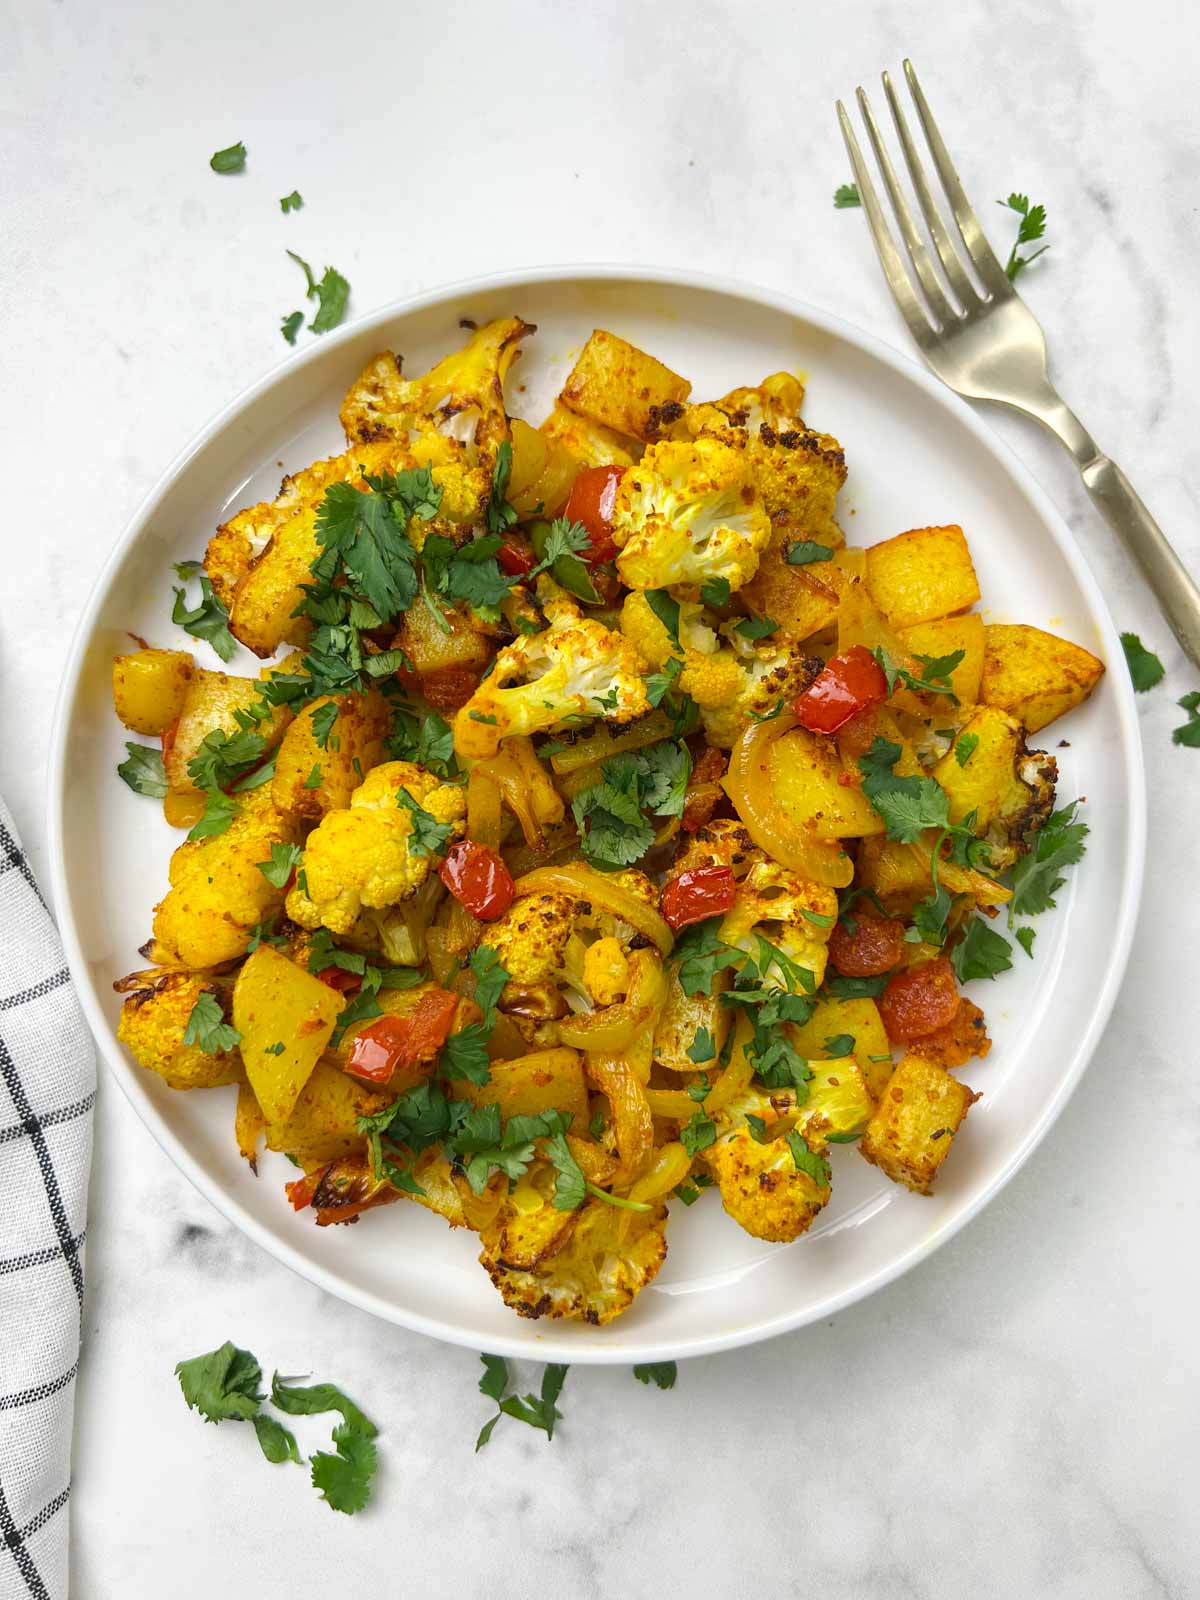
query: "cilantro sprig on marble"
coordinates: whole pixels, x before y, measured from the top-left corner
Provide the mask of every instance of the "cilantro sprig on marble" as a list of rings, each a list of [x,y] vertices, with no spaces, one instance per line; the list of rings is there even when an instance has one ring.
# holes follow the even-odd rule
[[[269,1399],[279,1412],[293,1417],[338,1412],[343,1420],[332,1430],[333,1451],[315,1451],[309,1460],[312,1484],[332,1509],[352,1515],[367,1505],[377,1465],[376,1426],[346,1394],[331,1383],[301,1386],[274,1373]],[[262,1370],[256,1356],[228,1341],[218,1349],[178,1363],[175,1369],[186,1404],[214,1424],[232,1420],[252,1422],[263,1455],[273,1464],[305,1462],[293,1433],[263,1406],[267,1397],[261,1392]]]

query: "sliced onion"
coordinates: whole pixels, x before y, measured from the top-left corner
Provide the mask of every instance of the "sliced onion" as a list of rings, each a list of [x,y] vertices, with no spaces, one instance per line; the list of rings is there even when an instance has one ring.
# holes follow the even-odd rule
[[[836,842],[821,841],[805,827],[796,823],[780,806],[774,794],[770,757],[775,742],[799,724],[789,712],[749,727],[732,750],[723,786],[754,843],[778,862],[813,882],[840,888],[852,882],[854,869],[852,860]]]
[[[518,878],[515,886],[518,897],[535,893],[562,892],[584,899],[627,923],[653,942],[664,955],[669,955],[673,947],[673,937],[669,926],[659,913],[613,880],[582,864],[574,864],[539,868]]]

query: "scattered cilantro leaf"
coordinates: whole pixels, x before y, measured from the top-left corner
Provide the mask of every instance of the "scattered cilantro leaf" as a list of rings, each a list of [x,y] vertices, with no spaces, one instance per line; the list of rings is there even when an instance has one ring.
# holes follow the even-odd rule
[[[1172,743],[1183,747],[1200,748],[1200,691],[1190,691],[1178,700],[1177,704],[1187,712],[1189,721],[1172,731]]]
[[[800,566],[830,560],[835,553],[832,547],[825,546],[815,540],[797,539],[786,544],[785,557],[787,564]]]
[[[800,1132],[793,1130],[784,1136],[793,1158],[796,1169],[810,1177],[819,1186],[824,1187],[830,1184],[830,1169],[826,1160],[820,1155],[810,1149]]]
[[[303,208],[303,200],[298,190],[293,190],[290,194],[279,199],[281,212],[285,214]]]
[[[493,470],[492,491],[485,517],[488,533],[501,534],[517,520],[518,513],[506,500],[512,464],[512,446],[510,441],[504,439],[498,447]]]
[[[127,759],[116,767],[117,773],[129,788],[139,795],[155,798],[163,798],[169,792],[160,748],[142,745],[134,741],[126,741]]]
[[[704,604],[718,609],[723,607],[729,603],[731,591],[728,579],[717,577],[710,579],[700,587],[700,597]]]
[[[257,1439],[263,1454],[270,1463],[279,1464],[289,1461],[299,1464],[303,1463],[294,1435],[270,1414],[260,1412],[253,1419]]]
[[[505,1415],[546,1433],[548,1440],[552,1439],[555,1425],[562,1415],[556,1404],[563,1387],[569,1368],[564,1365],[549,1364],[544,1370],[539,1395],[505,1396],[508,1379],[507,1367],[500,1357],[481,1356],[487,1370],[479,1385],[480,1391],[498,1402],[498,1411],[480,1431],[475,1448],[477,1452],[489,1442],[496,1424]]]
[[[216,1350],[178,1363],[175,1369],[188,1408],[197,1409],[206,1420],[215,1423],[230,1419],[247,1420],[257,1415],[263,1396],[258,1392],[262,1374],[259,1363],[252,1354],[227,1341]]]
[[[247,157],[247,151],[243,142],[239,142],[216,152],[210,157],[209,166],[217,174],[231,174],[240,172],[244,169]]]
[[[397,806],[408,812],[411,820],[411,830],[408,837],[408,849],[410,854],[420,857],[443,854],[453,829],[450,824],[439,823],[435,817],[418,803],[402,785],[397,791]]]
[[[839,209],[856,208],[861,206],[861,198],[856,183],[841,184],[834,192],[833,203],[835,208]]]
[[[716,1046],[712,1033],[706,1028],[698,1026],[692,1043],[687,1052],[690,1059],[695,1063],[699,1065],[715,1059],[716,1053]]]
[[[1074,820],[1078,802],[1073,802],[1066,807],[1056,810],[1033,837],[1029,851],[1017,861],[1011,875],[1013,895],[1009,905],[1009,927],[1016,918],[1037,915],[1055,906],[1055,895],[1065,882],[1062,870],[1079,862],[1086,851],[1085,839],[1089,831],[1088,825]]]
[[[994,976],[1012,967],[1011,946],[1006,938],[989,927],[982,917],[974,916],[968,921],[963,937],[951,952],[950,961],[961,983]]]
[[[1015,938],[1029,958],[1033,958],[1033,946],[1036,935],[1036,931],[1033,927],[1026,925],[1015,930]]]
[[[557,1175],[552,1202],[554,1208],[561,1211],[571,1211],[577,1209],[584,1201],[587,1190],[584,1174],[569,1146],[564,1132],[556,1132],[545,1139],[545,1152],[556,1170]]]
[[[271,1402],[288,1415],[313,1415],[335,1411],[340,1413],[346,1423],[368,1437],[373,1437],[377,1432],[376,1427],[357,1405],[334,1384],[326,1383],[300,1386],[276,1372],[272,1378]]]
[[[855,1036],[845,1033],[825,1038],[824,1046],[831,1058],[837,1058],[844,1057],[852,1053],[855,1047]]]
[[[239,814],[240,808],[235,800],[217,790],[209,790],[206,795],[205,809],[203,814],[186,835],[186,842],[194,842],[203,838],[216,837],[224,833]]]
[[[485,1368],[485,1374],[479,1379],[478,1388],[484,1395],[498,1402],[504,1395],[508,1382],[507,1364],[504,1358],[484,1353],[479,1357]]]
[[[734,631],[747,640],[752,642],[768,637],[778,631],[779,625],[775,620],[769,617],[755,618],[747,617],[738,622]]]
[[[258,869],[272,887],[282,890],[299,862],[303,854],[303,848],[297,844],[276,843],[272,843],[270,860],[256,863]]]
[[[377,1467],[377,1452],[373,1438],[347,1421],[334,1428],[332,1438],[337,1452],[315,1452],[311,1459],[311,1482],[332,1509],[348,1514],[353,1514],[363,1509],[369,1501],[371,1482]]]
[[[683,669],[683,661],[677,657],[670,657],[660,672],[650,674],[645,680],[648,700],[651,706],[656,707],[660,705],[664,698],[674,690],[676,680]]]
[[[200,574],[197,578],[200,590],[200,602],[190,609],[186,602],[186,587],[174,588],[175,601],[172,611],[172,621],[190,635],[209,643],[223,661],[229,662],[238,650],[237,642],[230,631],[228,613],[215,595],[210,581],[207,576]]]
[[[202,740],[195,755],[188,763],[188,774],[200,789],[225,791],[261,760],[266,750],[266,738],[248,729],[238,729],[232,734],[218,728],[209,731]]]
[[[717,1136],[716,1125],[711,1116],[698,1109],[680,1131],[679,1139],[688,1155],[692,1157],[713,1144]]]
[[[1050,247],[1044,246],[1027,256],[1020,256],[1019,249],[1021,245],[1034,242],[1044,236],[1046,223],[1046,211],[1044,205],[1030,205],[1028,197],[1024,194],[1012,193],[1007,198],[996,203],[1019,214],[1021,218],[1016,238],[1005,266],[1005,271],[1010,281],[1014,281],[1029,264]]]
[[[958,765],[962,768],[968,763],[979,743],[979,735],[971,733],[964,733],[959,736],[954,746],[954,754]]]
[[[862,998],[876,998],[882,993],[888,982],[887,975],[876,977],[845,977],[841,975],[827,978],[824,987],[830,996],[841,999]]]
[[[637,1381],[647,1385],[652,1384],[661,1390],[668,1390],[674,1387],[677,1380],[677,1364],[673,1361],[666,1361],[633,1365],[633,1375]]]
[[[287,255],[297,263],[305,273],[307,296],[318,300],[318,308],[309,326],[311,331],[322,333],[336,327],[344,318],[350,292],[350,284],[334,267],[327,266],[320,281],[315,279],[311,267],[295,252],[288,250]]]
[[[1144,646],[1136,633],[1126,631],[1119,635],[1134,688],[1137,693],[1144,693],[1161,682],[1165,674],[1165,670],[1159,657]]]
[[[947,795],[933,779],[915,776],[897,776],[892,770],[901,753],[901,747],[877,734],[866,754],[857,761],[863,779],[862,788],[872,806],[885,822],[888,836],[906,844],[915,843],[927,827],[947,828],[949,824]]]
[[[945,695],[956,701],[950,676],[965,658],[965,651],[959,650],[941,657],[931,657],[917,654],[913,657],[922,664],[923,674],[919,676],[896,662],[884,648],[878,647],[871,652],[885,674],[889,696],[894,693],[898,681],[912,692]]]
[[[204,989],[198,997],[188,1018],[182,1041],[185,1046],[196,1045],[207,1054],[217,1054],[231,1050],[241,1041],[241,1034],[235,1027],[226,1023],[220,1002],[213,992]]]
[[[293,311],[282,318],[280,328],[282,335],[289,344],[294,346],[299,332],[303,325],[304,317],[303,311]]]
[[[659,588],[643,590],[644,597],[651,610],[664,628],[676,649],[682,650],[679,631],[680,623],[680,603],[671,596],[667,590]]]

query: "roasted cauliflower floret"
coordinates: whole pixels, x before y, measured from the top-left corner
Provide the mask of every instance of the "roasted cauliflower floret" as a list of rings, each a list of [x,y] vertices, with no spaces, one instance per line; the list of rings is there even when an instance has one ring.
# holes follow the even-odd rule
[[[630,589],[678,589],[678,598],[697,598],[701,586],[712,579],[726,579],[733,591],[752,578],[770,534],[770,525],[748,471],[745,453],[715,437],[705,435],[687,442],[667,440],[651,446],[637,466],[626,471],[618,489],[613,516],[613,538],[618,547],[617,570]]]
[[[764,938],[779,949],[789,961],[812,973],[814,982],[806,992],[813,992],[823,980],[827,958],[827,944],[837,917],[837,896],[834,889],[808,881],[773,861],[763,860],[753,863],[737,888],[734,905],[722,920],[720,935],[723,942],[758,958],[758,938]],[[779,964],[774,962],[763,976],[765,985],[792,988]]]
[[[605,1006],[616,1002],[626,994],[630,982],[629,963],[621,941],[611,936],[598,939],[586,949],[583,962],[583,984],[596,1006]]]
[[[456,716],[454,725],[455,751],[464,760],[486,759],[496,754],[503,738],[557,728],[569,720],[602,718],[622,725],[650,710],[640,655],[628,640],[580,612],[553,584],[539,580],[538,588],[549,625],[540,633],[519,637],[496,654],[491,671]]]
[[[233,1083],[242,1077],[241,1059],[237,1050],[208,1053],[197,1044],[184,1044],[183,1040],[192,1011],[203,992],[220,996],[219,990],[201,974],[180,971],[168,972],[151,971],[136,975],[141,982],[126,994],[118,1026],[118,1035],[139,1065],[158,1074],[172,1088],[182,1090],[211,1087]],[[123,991],[130,980],[122,980]]]
[[[510,975],[510,985],[535,985],[550,981],[563,965],[564,954],[582,904],[571,895],[556,890],[519,897],[502,916],[488,925],[482,943],[494,950],[500,963]]]
[[[154,911],[153,929],[157,959],[199,969],[215,966],[244,954],[253,928],[281,904],[282,892],[271,885],[259,869],[259,863],[271,861],[271,845],[295,843],[299,836],[297,823],[274,808],[269,784],[239,795],[237,816],[223,833],[180,845],[172,855],[169,871],[170,890]]]
[[[348,391],[341,410],[342,423],[350,443],[392,438],[411,441],[434,432],[457,449],[470,476],[471,492],[476,509],[481,513],[490,494],[497,451],[511,436],[504,406],[503,383],[523,339],[536,330],[517,317],[499,318],[474,332],[464,348],[445,357],[419,379],[403,378],[400,359],[389,351],[372,358]]]
[[[752,478],[761,496],[763,507],[773,526],[787,529],[789,537],[814,541],[837,548],[845,541],[834,517],[836,497],[847,477],[844,453],[836,438],[804,428],[803,424],[779,427],[765,422],[749,441],[746,454]]]
[[[524,1318],[580,1319],[595,1326],[605,1325],[627,1309],[637,1295],[653,1280],[665,1258],[667,1209],[661,1205],[646,1213],[620,1211],[592,1197],[573,1215],[574,1225],[566,1228],[552,1221],[550,1248],[542,1248],[533,1266],[509,1266],[500,1255],[505,1234],[502,1222],[483,1230],[481,1262],[507,1305]]]
[[[737,668],[737,686],[732,694],[728,693],[723,678],[719,685],[721,697],[705,692],[706,685],[698,685],[705,697],[691,691],[701,708],[701,720],[710,743],[719,748],[731,748],[753,719],[771,713],[781,700],[790,702],[803,692],[822,669],[822,660],[806,653],[803,643],[777,634],[755,644],[737,631],[737,623],[728,623],[721,630],[730,642],[718,655],[705,659],[719,665],[723,674]]]
[[[389,762],[373,769],[352,796],[348,809],[329,812],[308,838],[296,884],[287,899],[288,916],[305,928],[323,927],[346,936],[354,932],[364,909],[379,910],[413,897],[429,878],[448,844],[465,833],[466,799],[461,786],[445,783],[409,762]],[[436,845],[423,836],[430,825],[418,814],[423,811],[450,831],[442,843]]]
[[[721,1131],[715,1143],[702,1153],[700,1159],[717,1183],[725,1210],[750,1235],[771,1242],[788,1242],[807,1232],[832,1194],[828,1163],[795,1126],[792,1097],[785,1095],[774,1097],[764,1091],[742,1097],[734,1111],[718,1120]],[[760,1142],[745,1117],[752,1112],[765,1126],[765,1142]]]

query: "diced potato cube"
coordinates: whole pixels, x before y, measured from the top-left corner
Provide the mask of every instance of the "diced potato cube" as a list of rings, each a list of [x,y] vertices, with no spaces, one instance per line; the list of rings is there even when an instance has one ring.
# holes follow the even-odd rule
[[[357,1130],[358,1117],[376,1113],[389,1103],[391,1096],[374,1092],[363,1083],[324,1063],[318,1063],[298,1097],[288,1117],[278,1122],[268,1122],[265,1131],[267,1149],[288,1152],[306,1165],[325,1162],[366,1149],[366,1136]]]
[[[326,1046],[345,1000],[338,992],[270,946],[262,943],[246,960],[236,979],[233,997],[233,1021],[241,1036],[240,1048],[247,1075],[268,1123],[286,1121]]]
[[[211,732],[219,730],[231,736],[239,731],[235,711],[245,711],[262,701],[261,681],[197,668],[187,686],[181,708],[175,721],[166,731],[163,742],[164,771],[170,788],[177,792],[194,792],[200,787],[188,771],[189,764],[199,751],[205,737]],[[285,707],[275,707],[269,717],[254,726],[266,740],[268,750],[278,742],[292,714]]]
[[[856,783],[845,785],[839,781],[845,771],[834,743],[797,727],[776,740],[770,751],[773,796],[788,819],[823,840],[862,837],[885,832],[885,824]]]
[[[980,700],[987,705],[999,707],[1015,716],[1031,734],[1083,702],[1092,693],[1104,672],[1104,664],[1084,648],[1029,625],[992,624],[987,626]]]
[[[577,466],[633,465],[642,447],[635,440],[571,411],[557,401],[551,413],[540,426],[540,431],[552,441],[562,446],[576,460]]]
[[[193,658],[188,652],[151,649],[144,649],[135,653],[115,657],[113,668],[113,691],[116,713],[126,728],[144,735],[161,735],[179,716],[195,670]]]
[[[828,1043],[846,1035],[853,1039],[850,1051],[861,1069],[868,1090],[873,1100],[878,1100],[892,1073],[894,1063],[890,1044],[876,1002],[868,997],[843,999],[828,997],[819,1000],[807,1023],[792,1026],[791,1034],[793,1044],[800,1054],[809,1059],[829,1056]]]
[[[867,549],[867,586],[873,599],[895,627],[905,627],[943,617],[969,608],[980,599],[980,589],[962,527],[950,525],[910,530]]]
[[[347,807],[351,794],[383,754],[382,740],[390,724],[390,713],[382,696],[374,692],[319,698],[297,715],[288,727],[279,748],[272,786],[273,803],[282,811],[297,817],[321,818],[330,810]],[[331,706],[338,712],[322,746],[313,727],[320,730]]]
[[[597,329],[590,336],[559,396],[566,407],[607,427],[644,441],[656,435],[661,425],[663,408],[681,405],[692,391],[690,382],[676,374],[654,358],[610,332]]]
[[[739,597],[754,615],[773,618],[783,633],[797,639],[807,639],[835,621],[841,597],[850,585],[852,576],[841,553],[836,559],[793,566],[785,560],[785,547],[790,541],[787,529],[776,529],[753,578],[739,590]]]
[[[955,1133],[978,1096],[935,1063],[910,1053],[897,1066],[859,1144],[862,1155],[894,1181],[919,1194],[930,1194],[935,1177],[950,1148]]]
[[[562,1110],[573,1117],[573,1128],[576,1133],[585,1132],[588,1119],[588,1095],[579,1053],[572,1049],[558,1048],[533,1053],[513,1060],[491,1062],[489,1081],[480,1087],[463,1080],[455,1088],[478,1105],[498,1104],[504,1120],[517,1115],[537,1115],[548,1110]]]
[[[985,650],[985,631],[982,617],[975,612],[960,616],[948,617],[899,629],[899,635],[906,648],[914,655],[936,658],[949,656],[961,650],[964,658],[950,675],[953,692],[961,705],[972,706],[978,702]]]

